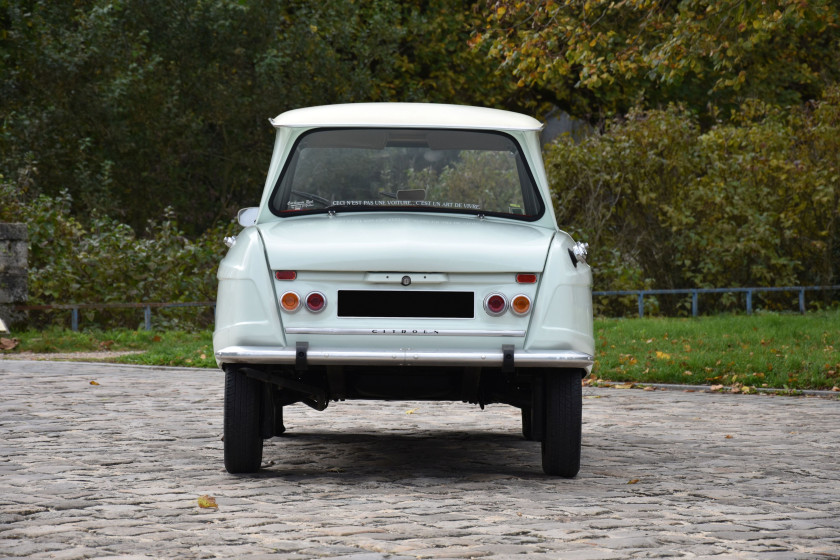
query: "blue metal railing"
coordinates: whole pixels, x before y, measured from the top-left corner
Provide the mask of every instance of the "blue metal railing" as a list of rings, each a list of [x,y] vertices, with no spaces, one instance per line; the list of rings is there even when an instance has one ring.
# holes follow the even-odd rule
[[[144,312],[144,326],[145,330],[151,330],[152,316],[152,309],[171,308],[200,307],[210,307],[215,308],[216,302],[172,302],[156,303],[149,302],[145,303],[114,303],[92,304],[64,304],[42,305],[20,305],[15,307],[16,310],[26,311],[35,310],[71,310],[71,329],[78,332],[79,326],[79,311],[85,309],[137,309],[142,308]]]
[[[644,297],[648,295],[673,294],[691,295],[692,316],[698,316],[698,302],[700,294],[725,293],[746,293],[746,314],[753,314],[753,294],[765,292],[798,292],[799,312],[804,314],[806,310],[805,291],[821,291],[840,290],[840,285],[832,286],[816,286],[758,287],[736,288],[654,289],[646,290],[598,291],[593,291],[593,296],[614,296],[635,295],[638,299],[638,317],[644,317]]]
[[[691,296],[692,316],[697,317],[699,312],[698,305],[700,294],[741,293],[746,294],[746,314],[753,314],[753,294],[767,292],[791,292],[798,293],[799,312],[804,314],[806,310],[805,293],[809,291],[840,291],[840,285],[833,286],[804,286],[729,288],[656,289],[644,290],[593,291],[593,297],[604,296],[637,296],[639,317],[644,317],[644,298],[648,296],[670,294]],[[177,302],[155,303],[141,303],[66,304],[40,305],[19,305],[14,308],[21,311],[40,310],[71,310],[71,328],[76,332],[79,328],[79,311],[87,309],[144,309],[144,330],[152,330],[152,310],[166,308],[205,307],[215,308],[216,302]]]

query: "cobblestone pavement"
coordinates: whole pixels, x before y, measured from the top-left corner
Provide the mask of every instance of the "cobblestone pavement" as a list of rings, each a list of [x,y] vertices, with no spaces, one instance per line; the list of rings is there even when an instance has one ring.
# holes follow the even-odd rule
[[[222,467],[222,374],[215,371],[1,360],[0,371],[0,557],[61,558],[341,558],[346,560],[511,557],[580,559],[674,557],[757,558],[840,558],[840,400],[831,399],[585,388],[582,472],[575,480],[554,479],[541,474],[539,444],[521,439],[518,410],[499,405],[482,410],[463,404],[355,402],[334,404],[324,413],[297,406],[287,408],[288,436],[269,441],[264,452],[266,467],[259,475],[231,476]],[[198,497],[214,496],[219,509],[198,508]]]

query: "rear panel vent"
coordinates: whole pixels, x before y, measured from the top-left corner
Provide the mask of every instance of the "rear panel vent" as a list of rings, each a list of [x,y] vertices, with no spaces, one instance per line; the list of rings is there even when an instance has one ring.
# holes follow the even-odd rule
[[[350,290],[338,290],[338,317],[413,318],[474,318],[474,292],[407,291]]]

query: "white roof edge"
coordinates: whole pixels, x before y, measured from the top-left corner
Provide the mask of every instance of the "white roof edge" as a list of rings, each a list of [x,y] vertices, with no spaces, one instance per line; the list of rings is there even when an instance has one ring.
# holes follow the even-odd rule
[[[542,130],[543,124],[528,115],[503,110],[473,106],[424,103],[394,103],[357,103],[328,105],[296,109],[285,112],[270,120],[271,124],[277,128],[284,127],[305,128],[326,126],[339,127],[358,127],[365,126],[431,128],[465,128],[503,130]]]

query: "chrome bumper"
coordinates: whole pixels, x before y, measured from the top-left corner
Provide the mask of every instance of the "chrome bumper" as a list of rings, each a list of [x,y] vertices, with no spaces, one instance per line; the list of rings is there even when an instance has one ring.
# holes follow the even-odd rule
[[[503,363],[503,350],[446,350],[404,349],[398,350],[309,348],[306,352],[306,363],[313,365],[335,365],[402,366],[420,365],[427,366],[470,366],[501,367]],[[294,365],[298,359],[296,348],[282,347],[278,348],[245,346],[230,346],[216,352],[215,357],[219,363],[280,364]],[[594,357],[585,353],[569,350],[549,350],[535,351],[515,350],[513,362],[516,367],[541,367],[588,368],[594,364]]]

